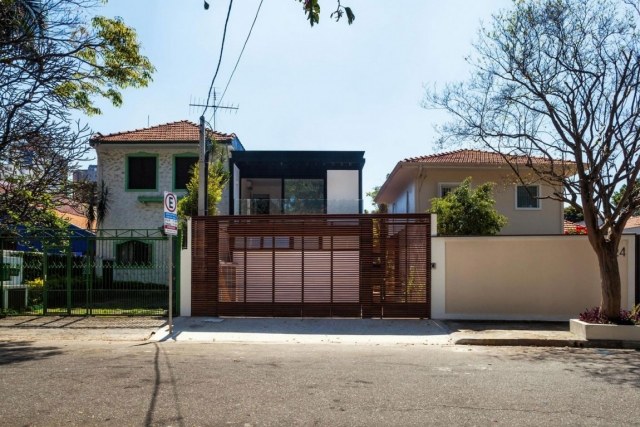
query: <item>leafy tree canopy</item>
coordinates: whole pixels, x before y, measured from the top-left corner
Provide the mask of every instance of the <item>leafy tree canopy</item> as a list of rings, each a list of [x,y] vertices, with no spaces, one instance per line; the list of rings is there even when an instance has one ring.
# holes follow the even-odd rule
[[[619,190],[615,192],[612,198],[613,202],[616,206],[620,204],[624,196],[627,191],[627,185],[623,184]],[[636,181],[633,192],[635,198],[640,192],[640,181]],[[633,215],[636,216],[640,215],[640,208],[636,208],[633,212]]]
[[[471,188],[471,177],[468,177],[455,189],[442,198],[435,198],[431,200],[431,213],[437,214],[438,228],[438,233],[444,235],[496,235],[507,223],[507,218],[496,211],[495,206],[495,201],[492,196],[493,183],[484,183],[474,189]]]
[[[375,206],[375,209],[370,213],[386,213],[388,212],[388,208],[386,204],[382,203],[382,204],[375,203],[375,199],[377,196],[379,192],[381,187],[379,186],[375,186],[372,190],[366,193],[366,196],[370,198],[373,202]]]
[[[78,162],[87,158],[89,150],[87,142],[90,132],[87,126],[72,122],[71,115],[74,110],[90,115],[102,113],[95,103],[99,99],[106,99],[116,106],[123,104],[121,90],[130,87],[143,87],[149,83],[154,69],[148,59],[141,54],[135,31],[120,20],[94,15],[104,1],[95,0],[0,0],[0,135],[0,221],[6,226],[41,222],[36,212],[49,208],[44,201],[49,200],[51,206],[70,203],[72,187],[68,179],[69,173],[78,167]],[[18,175],[21,179],[9,179]]]
[[[211,216],[217,214],[217,205],[222,197],[222,191],[229,179],[229,174],[225,171],[223,162],[220,160],[208,166],[208,184],[207,188],[208,194],[208,212]],[[198,198],[199,176],[199,163],[196,163],[191,171],[191,177],[187,185],[187,195],[178,201],[178,215],[183,220],[187,217],[197,216],[198,212]]]
[[[580,222],[584,220],[584,216],[581,210],[573,206],[569,206],[564,209],[564,219],[568,221],[575,222]]]

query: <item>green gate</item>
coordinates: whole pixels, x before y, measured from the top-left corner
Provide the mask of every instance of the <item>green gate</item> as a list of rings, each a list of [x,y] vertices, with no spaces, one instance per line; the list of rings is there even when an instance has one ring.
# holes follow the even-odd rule
[[[82,230],[55,231],[49,230],[4,232],[0,239],[0,313],[10,315],[167,315],[168,304],[169,256],[172,256],[174,297],[173,313],[178,316],[179,298],[179,256],[181,236],[173,240],[174,246],[170,248],[170,240],[157,229],[144,230],[99,230],[95,234]]]

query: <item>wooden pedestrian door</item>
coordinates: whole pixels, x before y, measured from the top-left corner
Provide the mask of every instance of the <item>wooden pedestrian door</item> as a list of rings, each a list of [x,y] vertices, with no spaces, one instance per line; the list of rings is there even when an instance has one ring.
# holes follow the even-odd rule
[[[315,215],[198,217],[193,220],[192,315],[238,316],[353,317],[430,317],[430,215],[412,214],[408,215]]]

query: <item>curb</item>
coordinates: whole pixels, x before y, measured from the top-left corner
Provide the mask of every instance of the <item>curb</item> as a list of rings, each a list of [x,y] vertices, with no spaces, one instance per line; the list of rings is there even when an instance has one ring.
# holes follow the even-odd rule
[[[562,347],[585,348],[633,349],[640,350],[640,342],[621,341],[613,340],[584,340],[578,339],[574,340],[560,339],[515,338],[460,338],[452,341],[454,345],[500,346],[519,346],[542,347]]]

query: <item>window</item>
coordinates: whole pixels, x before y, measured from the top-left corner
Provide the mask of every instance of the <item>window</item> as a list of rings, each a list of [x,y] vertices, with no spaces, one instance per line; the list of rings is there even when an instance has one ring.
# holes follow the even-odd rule
[[[174,190],[186,190],[187,183],[188,183],[191,177],[191,171],[194,165],[199,161],[199,157],[194,155],[185,156],[182,155],[174,157],[174,181],[173,186]]]
[[[284,213],[293,214],[317,214],[324,213],[325,209],[325,187],[323,179],[284,179]]]
[[[539,186],[535,185],[518,185],[516,188],[516,209],[540,209]]]
[[[130,240],[116,245],[116,263],[121,266],[151,266],[151,245],[139,240]]]
[[[442,198],[445,197],[459,186],[458,182],[450,182],[446,183],[439,183],[438,186],[439,186],[438,193],[438,197]]]
[[[132,155],[126,157],[126,190],[157,190],[157,157],[154,155]]]

